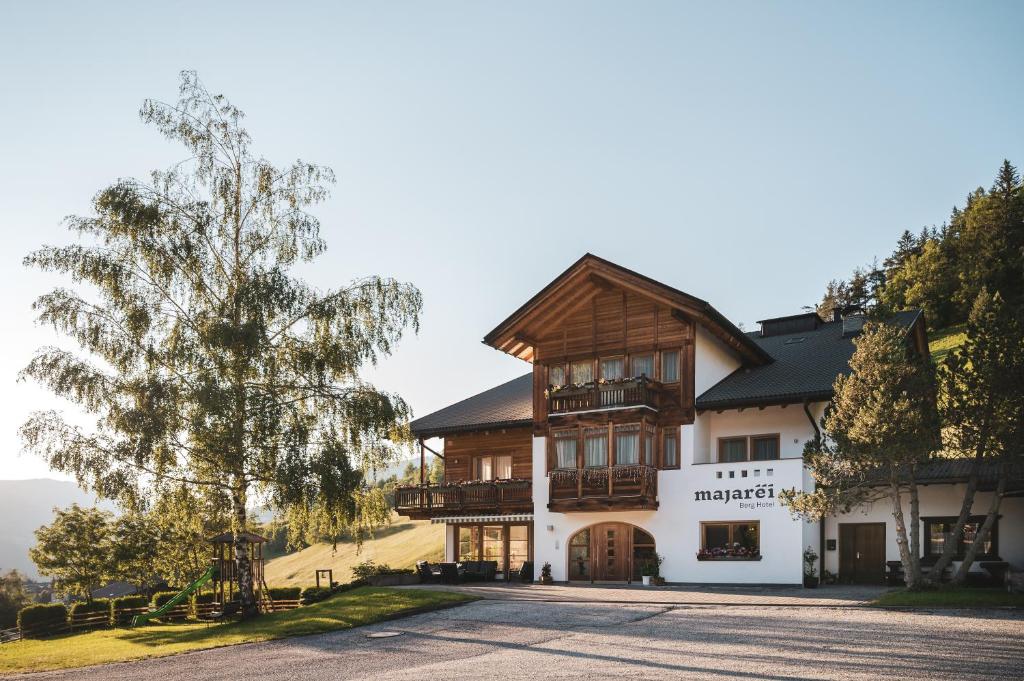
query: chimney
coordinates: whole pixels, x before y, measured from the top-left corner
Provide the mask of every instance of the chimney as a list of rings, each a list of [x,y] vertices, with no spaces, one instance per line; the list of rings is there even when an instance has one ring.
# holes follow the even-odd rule
[[[842,337],[850,337],[859,334],[862,330],[866,320],[866,317],[862,310],[856,310],[842,316],[843,330]]]

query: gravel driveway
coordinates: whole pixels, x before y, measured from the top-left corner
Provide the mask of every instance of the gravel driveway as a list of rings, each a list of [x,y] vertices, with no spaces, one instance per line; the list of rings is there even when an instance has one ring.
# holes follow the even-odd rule
[[[34,679],[165,681],[200,679],[291,681],[299,679],[581,679],[609,678],[778,679],[1001,679],[1024,678],[1024,612],[1003,610],[902,612],[853,607],[650,605],[484,600],[460,607],[349,631],[186,654],[167,658],[24,677]],[[395,638],[368,639],[368,632],[401,631]]]

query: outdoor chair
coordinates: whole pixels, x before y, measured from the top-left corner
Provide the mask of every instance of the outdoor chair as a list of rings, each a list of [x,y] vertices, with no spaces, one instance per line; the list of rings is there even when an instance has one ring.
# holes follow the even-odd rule
[[[441,571],[439,567],[435,565],[431,565],[426,561],[418,561],[416,564],[416,571],[420,578],[420,583],[436,583],[440,581],[441,577]]]
[[[524,583],[533,583],[533,578],[534,566],[532,561],[524,561],[519,568],[511,571],[509,576],[510,580],[515,579]]]
[[[445,584],[458,584],[460,581],[460,570],[458,564],[446,562],[440,564],[440,581]]]

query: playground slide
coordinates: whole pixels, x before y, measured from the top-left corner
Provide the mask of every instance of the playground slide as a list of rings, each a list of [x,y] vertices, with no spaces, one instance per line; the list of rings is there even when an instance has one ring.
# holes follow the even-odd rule
[[[154,618],[158,618],[190,596],[205,584],[212,579],[216,571],[216,566],[210,566],[205,573],[155,611],[137,615],[132,618],[131,626],[136,626]]]

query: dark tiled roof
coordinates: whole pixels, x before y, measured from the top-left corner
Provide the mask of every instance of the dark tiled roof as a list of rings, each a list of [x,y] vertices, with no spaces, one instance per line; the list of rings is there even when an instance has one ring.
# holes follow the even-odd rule
[[[930,461],[917,469],[917,484],[953,484],[966,482],[970,475],[973,463],[972,459],[958,458],[960,459],[941,459]],[[981,463],[978,478],[978,489],[985,491],[994,490],[997,484],[1002,470],[999,462],[988,460]],[[1018,492],[1024,490],[1024,467],[1017,465],[1010,467],[1007,479],[1007,492]],[[882,485],[888,485],[887,473],[880,471],[876,477],[869,474],[868,481]]]
[[[443,434],[489,427],[496,428],[528,425],[532,423],[532,373],[512,380],[415,420],[411,424],[412,432],[418,437],[435,437]]]
[[[748,336],[774,359],[773,363],[763,366],[739,369],[697,397],[696,405],[697,409],[712,409],[759,405],[801,400],[819,401],[831,399],[833,383],[838,375],[850,373],[849,362],[854,352],[853,337],[844,337],[842,321],[822,323],[817,329],[763,337],[756,331]],[[915,310],[897,313],[892,320],[908,330],[922,313]]]

